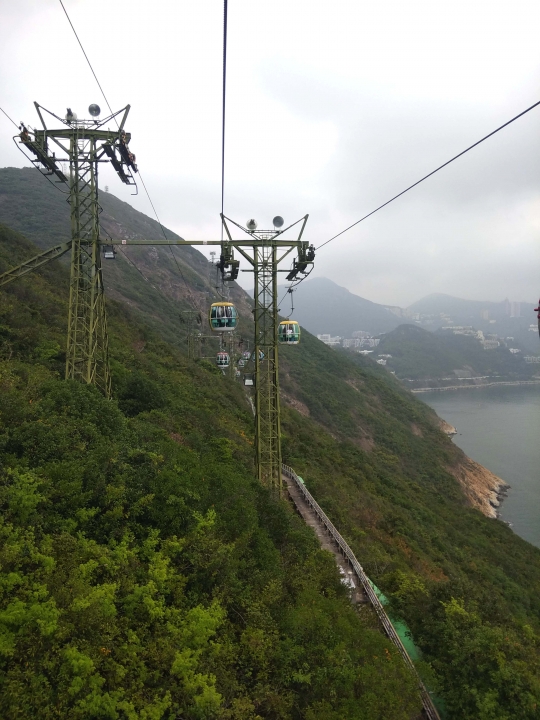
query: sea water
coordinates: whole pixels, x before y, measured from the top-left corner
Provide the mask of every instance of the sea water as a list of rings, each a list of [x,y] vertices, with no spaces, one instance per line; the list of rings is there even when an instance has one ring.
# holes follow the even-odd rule
[[[540,548],[540,385],[527,386],[495,386],[477,389],[423,393],[416,396],[434,409],[438,415],[456,428],[458,434],[452,439],[468,456],[486,467],[511,486],[499,509],[501,519],[511,524],[513,530],[524,539]]]

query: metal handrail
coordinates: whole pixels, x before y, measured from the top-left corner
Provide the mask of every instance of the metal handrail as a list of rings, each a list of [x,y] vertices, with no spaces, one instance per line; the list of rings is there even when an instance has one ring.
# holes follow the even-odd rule
[[[388,637],[395,644],[409,669],[415,674],[417,678],[425,712],[429,720],[441,720],[428,692],[420,678],[414,665],[377,595],[374,590],[371,582],[349,546],[308,490],[298,477],[292,468],[282,463],[282,472],[293,481],[302,494],[306,502],[314,511],[351,565],[359,580],[368,599],[375,610],[380,621]]]

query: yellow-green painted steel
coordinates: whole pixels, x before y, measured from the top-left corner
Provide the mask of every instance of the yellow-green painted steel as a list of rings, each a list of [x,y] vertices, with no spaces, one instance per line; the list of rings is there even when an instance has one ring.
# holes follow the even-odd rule
[[[73,127],[70,139],[70,172],[69,185],[70,195],[72,244],[66,366],[65,377],[96,385],[106,397],[111,397],[111,380],[109,364],[107,324],[101,263],[97,171],[97,139],[90,128],[85,128],[80,138],[78,127]]]

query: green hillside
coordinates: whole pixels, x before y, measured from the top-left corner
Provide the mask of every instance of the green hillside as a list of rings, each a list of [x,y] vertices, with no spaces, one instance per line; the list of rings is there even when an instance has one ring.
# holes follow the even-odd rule
[[[360,616],[352,609],[333,562],[290,508],[259,486],[252,475],[252,414],[242,390],[211,367],[190,363],[124,307],[109,302],[115,400],[108,403],[92,388],[62,381],[62,338],[66,304],[66,270],[58,264],[1,292],[0,319],[0,714],[2,718],[212,718],[409,719],[417,714],[421,704],[413,680],[367,608]],[[25,239],[4,228],[0,230],[1,261],[29,248]]]
[[[165,339],[174,344],[184,344],[185,334],[179,320],[180,312],[194,307],[205,313],[209,303],[217,298],[215,290],[215,272],[201,252],[191,247],[133,246],[119,248],[116,261],[103,261],[104,282],[109,297],[120,301],[137,310],[149,324],[159,330]],[[36,169],[2,168],[0,172],[0,222],[21,233],[43,250],[69,239],[71,233],[69,204],[59,185],[48,182]],[[102,238],[164,240],[160,224],[109,193],[102,191],[98,197],[103,210],[100,219]],[[243,290],[235,282],[231,289],[231,295],[239,310],[241,317],[249,322],[251,318],[249,300]],[[165,227],[167,239],[179,239],[178,235]]]
[[[524,353],[512,354],[507,347],[502,346],[487,351],[475,337],[441,332],[433,333],[414,325],[403,325],[383,336],[377,349],[378,354],[389,354],[393,357],[387,359],[387,368],[396,372],[397,377],[404,379],[429,381],[430,386],[435,381],[450,377],[457,378],[455,371],[463,371],[473,376],[488,376],[493,379],[506,380],[528,380],[538,371],[534,365],[526,363],[523,357]]]
[[[148,325],[138,306],[109,302],[115,399],[110,407],[89,389],[60,383],[65,322],[66,270],[58,263],[1,291],[0,344],[2,375],[0,461],[4,469],[5,517],[14,551],[6,557],[0,621],[7,637],[0,697],[28,703],[22,715],[1,708],[6,718],[34,714],[38,697],[46,696],[51,717],[86,717],[88,703],[97,702],[96,717],[145,717],[157,717],[304,718],[328,720],[414,717],[419,705],[408,679],[366,607],[358,614],[349,609],[332,564],[289,508],[271,498],[254,482],[251,461],[252,417],[241,387],[220,376],[208,365],[193,363],[163,340],[161,324]],[[420,668],[446,702],[449,720],[538,718],[540,704],[540,551],[514,535],[508,527],[471,509],[452,473],[465,457],[438,429],[436,415],[381,368],[360,356],[334,352],[305,332],[300,346],[284,348],[280,357],[283,398],[284,460],[296,469],[352,546],[365,569],[410,626],[425,658]],[[24,238],[2,231],[0,270],[31,251]],[[148,302],[140,273],[133,276],[133,292],[141,292],[140,306]],[[47,623],[42,604],[59,612],[57,625]],[[157,560],[148,548],[150,533],[159,531]],[[34,686],[23,685],[26,661],[37,678]],[[22,536],[30,526],[32,546],[25,555]],[[169,691],[173,710],[158,709]],[[113,701],[121,711],[102,709]]]

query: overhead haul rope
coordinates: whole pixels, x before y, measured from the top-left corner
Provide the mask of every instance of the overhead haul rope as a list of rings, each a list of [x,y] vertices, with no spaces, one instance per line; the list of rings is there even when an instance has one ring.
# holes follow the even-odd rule
[[[14,122],[12,118],[0,107],[0,110],[7,118],[17,129],[19,129],[18,125]]]
[[[363,217],[323,243],[316,248],[318,250],[345,233],[374,214],[424,181],[448,165],[474,148],[538,106],[540,105],[540,100],[496,129],[437,168],[387,201]]]
[[[94,70],[90,61],[86,53],[72,22],[62,1],[63,0],[59,0],[60,3],[70,25],[77,40],[87,62],[99,88],[112,115],[113,113],[112,109],[109,103],[101,85]]]
[[[225,132],[226,110],[226,75],[227,53],[227,32],[228,10],[228,0],[224,0],[223,40],[223,67],[222,90],[222,141],[221,164],[221,215],[224,215],[224,181],[225,159]],[[223,243],[223,220],[221,226],[221,240]]]
[[[106,103],[112,116],[113,111],[101,84],[95,72],[87,54],[77,33],[62,0],[58,0],[66,16],[75,36],[93,75]],[[140,170],[138,174],[155,216],[165,240],[168,240],[165,231],[157,213],[156,209],[145,184]],[[169,249],[188,292],[191,302],[195,306],[194,300],[182,270],[172,249],[172,246],[168,245]],[[115,121],[118,128],[118,122],[115,116]],[[127,254],[123,253],[126,258]]]

